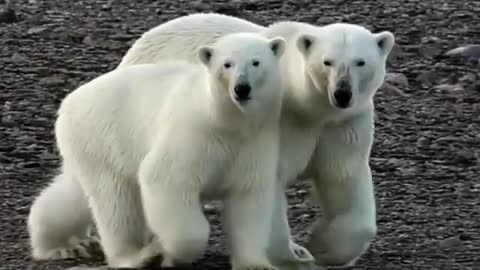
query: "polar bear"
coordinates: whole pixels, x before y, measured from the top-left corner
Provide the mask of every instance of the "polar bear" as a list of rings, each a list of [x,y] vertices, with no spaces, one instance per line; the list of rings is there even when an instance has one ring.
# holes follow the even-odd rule
[[[285,49],[285,40],[280,37],[267,38],[253,33],[236,33],[224,36],[213,44],[197,48],[197,57],[203,65],[177,61],[132,66],[107,73],[85,84],[68,95],[61,103],[55,125],[56,138],[64,169],[75,176],[89,200],[102,245],[109,267],[120,268],[136,268],[144,266],[151,258],[160,254],[164,257],[162,265],[171,267],[179,264],[190,263],[203,254],[209,235],[209,224],[202,211],[200,200],[221,199],[225,202],[225,227],[231,243],[232,269],[277,269],[270,261],[267,254],[276,186],[279,140],[279,121],[283,96],[283,90],[278,62]]]
[[[282,68],[282,76],[286,89],[281,119],[281,148],[279,172],[280,182],[286,185],[297,179],[313,178],[315,198],[320,205],[324,215],[316,224],[307,246],[319,265],[346,266],[351,265],[366,251],[376,234],[376,210],[374,192],[369,162],[374,132],[374,108],[373,97],[383,82],[386,71],[386,60],[394,44],[394,35],[388,31],[373,33],[361,26],[347,23],[335,23],[319,27],[300,22],[277,22],[265,27],[242,19],[216,13],[200,13],[177,18],[162,24],[146,32],[135,42],[122,59],[118,68],[144,63],[158,63],[171,59],[196,60],[194,56],[195,48],[213,43],[225,34],[240,32],[250,32],[259,33],[267,37],[282,36],[287,40],[287,49],[280,61]],[[283,197],[277,199],[273,231],[284,231],[276,235],[290,235],[286,213],[287,209],[287,200]],[[275,238],[270,245],[275,250]]]
[[[324,216],[316,224],[307,246],[319,265],[350,265],[363,254],[376,234],[376,211],[372,178],[368,162],[373,139],[373,114],[374,108],[373,97],[384,79],[386,59],[394,43],[394,36],[388,31],[373,33],[357,25],[338,23],[319,27],[299,22],[278,22],[265,27],[235,17],[212,13],[201,13],[181,17],[162,24],[144,33],[132,46],[123,58],[118,68],[145,63],[158,63],[171,59],[181,59],[197,62],[195,51],[200,46],[211,44],[226,34],[241,32],[256,32],[268,37],[279,35],[287,40],[286,52],[281,56],[282,79],[287,85],[281,117],[281,141],[279,174],[280,190],[297,179],[314,178],[314,197],[323,209]],[[278,244],[288,240],[294,253],[304,253],[296,258],[307,260],[310,255],[291,240],[287,217],[287,198],[277,194],[270,247],[270,254],[282,254],[283,246]]]

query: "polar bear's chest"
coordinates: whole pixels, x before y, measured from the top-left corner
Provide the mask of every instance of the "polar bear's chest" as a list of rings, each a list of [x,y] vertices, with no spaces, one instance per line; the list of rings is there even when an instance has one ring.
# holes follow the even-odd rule
[[[279,177],[283,183],[290,183],[296,180],[297,177],[305,171],[310,161],[315,150],[318,134],[313,130],[307,129],[293,128],[289,127],[287,128],[283,127],[282,130],[280,150]]]

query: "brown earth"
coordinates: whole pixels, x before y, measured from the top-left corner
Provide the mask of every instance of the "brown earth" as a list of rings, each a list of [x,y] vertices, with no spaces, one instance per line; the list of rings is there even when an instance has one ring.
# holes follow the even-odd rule
[[[53,125],[56,110],[62,98],[81,84],[115,67],[133,40],[150,28],[181,15],[202,11],[213,11],[238,16],[263,24],[279,20],[296,20],[318,24],[342,21],[361,24],[374,31],[389,30],[395,33],[398,45],[388,67],[389,71],[402,74],[389,76],[390,85],[379,92],[376,98],[377,113],[376,138],[371,160],[378,204],[378,236],[370,249],[352,269],[466,269],[480,269],[480,65],[478,51],[470,54],[470,58],[458,55],[444,56],[446,51],[468,44],[480,44],[480,1],[443,0],[363,1],[313,1],[301,0],[227,1],[119,0],[111,2],[88,0],[66,1],[21,0],[16,2],[15,12],[1,12],[0,17],[0,234],[0,270],[24,269],[47,270],[62,269],[82,263],[93,265],[101,263],[101,255],[94,260],[33,262],[30,257],[25,222],[32,199],[48,182],[59,164],[58,153],[54,146]],[[289,189],[290,219],[295,237],[300,243],[305,243],[313,218],[319,212],[307,204],[308,185],[299,184]],[[203,269],[228,269],[228,257],[218,219],[218,208],[213,207],[207,211],[213,226],[210,250],[196,266]]]

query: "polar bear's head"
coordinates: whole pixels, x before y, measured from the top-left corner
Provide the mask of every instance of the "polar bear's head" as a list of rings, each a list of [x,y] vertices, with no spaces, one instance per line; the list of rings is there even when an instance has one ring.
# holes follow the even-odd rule
[[[308,77],[318,91],[328,94],[329,103],[333,106],[342,110],[349,110],[361,108],[370,103],[375,93],[384,81],[386,60],[394,44],[394,37],[392,33],[387,31],[377,33],[373,33],[361,26],[352,24],[336,23],[318,28],[315,33],[305,33],[300,35],[296,44],[305,59],[305,70]]]
[[[283,90],[281,86],[279,65],[278,62],[285,49],[286,43],[284,39],[279,37],[268,39],[258,34],[250,33],[237,33],[224,36],[211,46],[203,46],[198,49],[198,57],[208,70],[210,75],[210,85],[214,93],[211,94],[224,100],[231,100],[242,111],[255,110],[260,109],[273,100],[281,99]]]

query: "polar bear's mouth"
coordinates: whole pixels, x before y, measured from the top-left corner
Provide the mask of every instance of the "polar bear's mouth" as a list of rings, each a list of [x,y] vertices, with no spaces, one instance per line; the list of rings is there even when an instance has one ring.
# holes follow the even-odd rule
[[[250,100],[252,99],[250,97],[242,98],[236,96],[235,99],[237,101],[240,103],[246,103]]]

